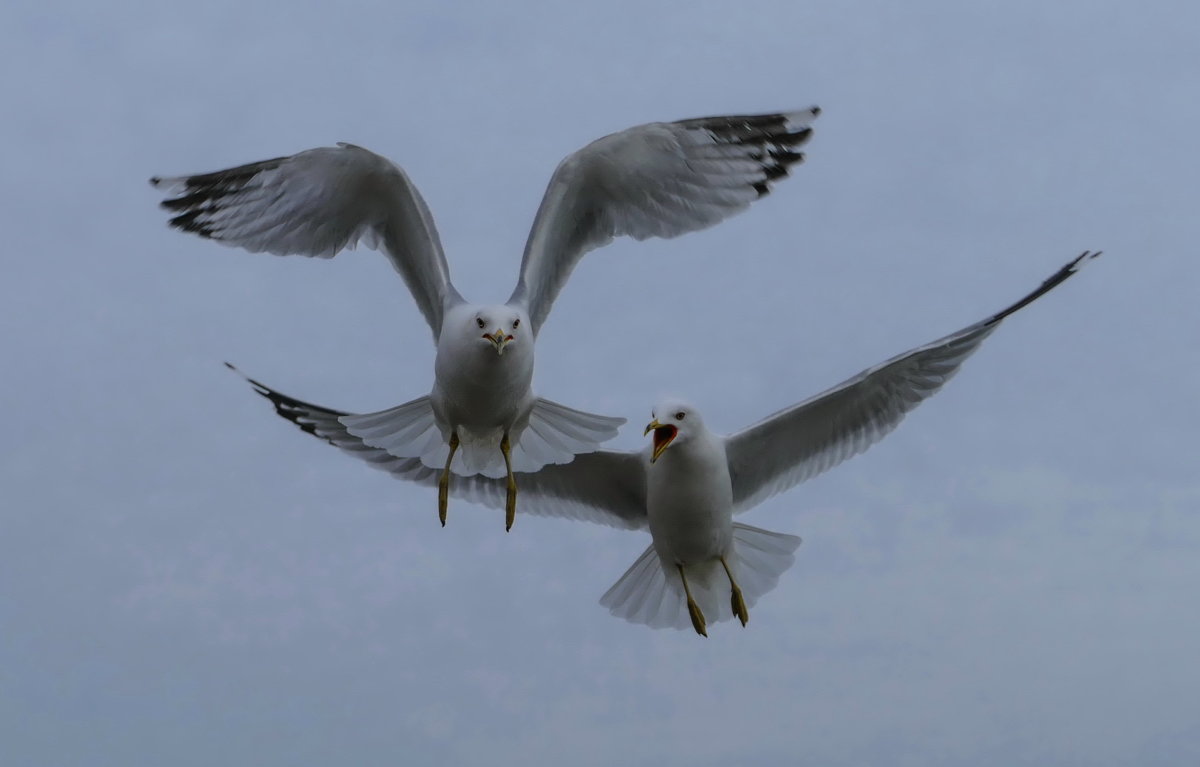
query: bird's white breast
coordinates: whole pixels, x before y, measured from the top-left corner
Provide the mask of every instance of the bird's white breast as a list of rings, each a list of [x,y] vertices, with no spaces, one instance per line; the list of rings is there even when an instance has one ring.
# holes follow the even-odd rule
[[[527,338],[509,346],[502,355],[471,337],[467,339],[443,339],[439,342],[435,362],[435,380],[431,397],[436,416],[445,426],[480,433],[488,431],[508,429],[527,418],[533,402],[531,386],[533,367],[532,340]]]
[[[732,541],[732,488],[723,443],[713,435],[703,434],[684,442],[670,446],[657,461],[648,467],[647,502],[648,521],[657,553],[668,564],[688,564],[712,559],[729,551]]]

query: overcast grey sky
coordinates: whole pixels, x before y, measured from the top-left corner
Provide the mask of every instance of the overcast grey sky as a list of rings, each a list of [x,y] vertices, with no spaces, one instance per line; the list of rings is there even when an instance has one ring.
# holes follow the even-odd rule
[[[1200,8],[1186,2],[493,3],[6,3],[0,10],[1,210],[8,269],[0,288],[6,444],[0,464],[0,762],[17,765],[598,764],[1174,765],[1200,763],[1199,482],[1196,469],[1197,348]],[[748,629],[721,623],[708,639],[622,623],[596,602],[648,543],[647,534],[524,516],[507,536],[499,513],[456,502],[439,529],[434,492],[401,484],[298,432],[220,365],[224,359],[292,395],[347,410],[377,410],[428,392],[433,351],[425,324],[384,258],[366,250],[325,262],[247,254],[167,231],[149,175],[211,170],[343,140],[362,144],[403,164],[432,207],[459,289],[474,300],[503,300],[512,288],[525,235],[552,169],[563,156],[598,136],[646,121],[811,105],[824,107],[804,165],[769,198],[718,228],[667,242],[619,242],[584,259],[539,340],[538,393],[577,407],[631,419],[615,446],[633,448],[660,394],[686,395],[718,430],[732,430],[1006,305],[1085,248],[1107,252],[1080,276],[1003,325],[949,386],[873,450],[747,514],[745,522],[805,538],[795,566],[757,606]]]

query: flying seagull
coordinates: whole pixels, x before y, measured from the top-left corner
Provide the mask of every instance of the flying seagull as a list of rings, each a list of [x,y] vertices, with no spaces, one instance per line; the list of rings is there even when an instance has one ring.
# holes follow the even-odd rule
[[[732,522],[732,517],[860,453],[892,431],[912,409],[939,390],[1004,319],[1067,280],[1099,252],[1084,252],[1017,302],[979,322],[887,360],[823,392],[725,437],[709,431],[695,407],[675,399],[658,403],[646,428],[653,440],[642,452],[599,451],[521,477],[525,512],[591,521],[625,529],[649,529],[653,543],[603,596],[600,602],[618,617],[655,627],[692,628],[705,637],[707,622],[738,618],[744,626],[757,599],[775,586],[780,575],[792,565],[799,538]],[[397,477],[428,486],[436,482],[435,473],[416,460],[398,458],[368,444],[347,429],[343,413],[296,400],[250,379],[257,391],[273,403],[277,412],[309,433]],[[496,508],[502,501],[503,487],[495,480],[475,476],[456,486],[455,495]]]
[[[328,258],[360,242],[386,254],[407,285],[433,333],[437,349],[431,394],[377,413],[344,416],[339,427],[366,446],[440,470],[439,517],[445,525],[450,475],[506,477],[506,530],[513,525],[517,488],[513,472],[530,473],[545,465],[566,463],[615,436],[624,420],[579,411],[533,395],[534,342],[559,292],[582,255],[620,236],[669,238],[717,224],[769,193],[771,186],[801,160],[818,107],[761,115],[721,116],[640,125],[602,138],[563,159],[555,171],[534,220],[514,290],[505,304],[470,304],[454,287],[431,213],[402,168],[362,147],[344,143],[210,173],[150,179],[152,185],[170,195],[160,204],[171,213],[171,227],[249,251]]]

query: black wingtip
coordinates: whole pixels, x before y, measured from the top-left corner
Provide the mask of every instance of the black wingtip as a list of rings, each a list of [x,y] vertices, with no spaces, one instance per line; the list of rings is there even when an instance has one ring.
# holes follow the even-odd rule
[[[222,363],[229,369],[239,375],[251,385],[256,393],[271,402],[277,414],[292,423],[306,433],[313,435],[334,446],[339,446],[328,436],[317,433],[317,423],[305,419],[311,418],[308,413],[321,412],[337,418],[348,414],[347,412],[330,409],[290,397],[275,390],[248,376],[230,362],[226,361]]]
[[[1085,251],[1075,258],[1045,280],[1040,286],[1017,302],[990,318],[985,324],[994,325],[1033,302],[1067,280],[1081,269],[1083,265],[1101,255],[1102,251]]]
[[[192,210],[173,217],[168,220],[168,225],[181,231],[193,233],[203,238],[212,239],[217,231],[206,222],[198,220],[201,215],[207,212],[203,210]],[[165,209],[173,211],[175,200],[165,200],[159,204]]]
[[[227,361],[224,361],[223,364],[225,367],[247,381],[253,383],[251,379],[237,367],[233,364]]]
[[[277,396],[286,399],[291,399],[279,394],[263,384],[250,377],[230,362],[226,361],[222,363],[230,370],[238,375],[253,387],[256,393],[274,402]]]
[[[779,139],[779,143],[791,146],[800,146],[808,142],[811,138],[813,134],[813,127],[806,126],[800,130],[787,134]]]
[[[1100,256],[1104,251],[1085,251],[1067,266],[1072,272],[1077,271],[1082,268],[1084,264]]]
[[[271,401],[276,407],[280,415],[291,420],[296,421],[282,411],[280,407],[287,409],[318,411],[337,417],[349,415],[349,412],[336,410],[297,399],[282,393],[250,377],[230,362],[222,363],[229,369],[240,376],[252,386],[259,395]],[[301,423],[301,428],[306,428]]]

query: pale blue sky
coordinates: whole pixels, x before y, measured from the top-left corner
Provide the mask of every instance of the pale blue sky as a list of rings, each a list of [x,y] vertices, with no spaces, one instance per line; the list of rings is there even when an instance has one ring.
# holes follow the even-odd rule
[[[1199,485],[1194,444],[1200,390],[1197,239],[1200,11],[1190,3],[963,2],[488,4],[221,2],[8,3],[0,11],[0,137],[7,148],[0,193],[9,274],[0,284],[7,445],[0,463],[0,762],[17,765],[610,764],[1172,765],[1200,762]],[[433,351],[425,324],[384,258],[365,250],[324,262],[246,254],[168,231],[149,175],[210,170],[344,140],[362,144],[403,164],[433,209],[457,285],[474,300],[506,298],[533,213],[556,162],[593,138],[645,121],[811,105],[824,107],[805,165],[772,196],[721,227],[668,242],[618,242],[582,262],[539,340],[538,393],[641,425],[660,394],[686,395],[718,430],[732,430],[1006,305],[1085,248],[1107,252],[1080,276],[1003,325],[949,386],[870,452],[746,515],[745,522],[804,537],[795,566],[757,606],[748,629],[721,623],[707,639],[613,620],[596,602],[648,543],[647,535],[524,516],[506,536],[500,513],[453,502],[447,528],[437,526],[435,495],[373,471],[280,421],[221,361],[303,399],[345,409],[376,410],[428,392]],[[640,428],[627,428],[614,445],[640,446]]]

